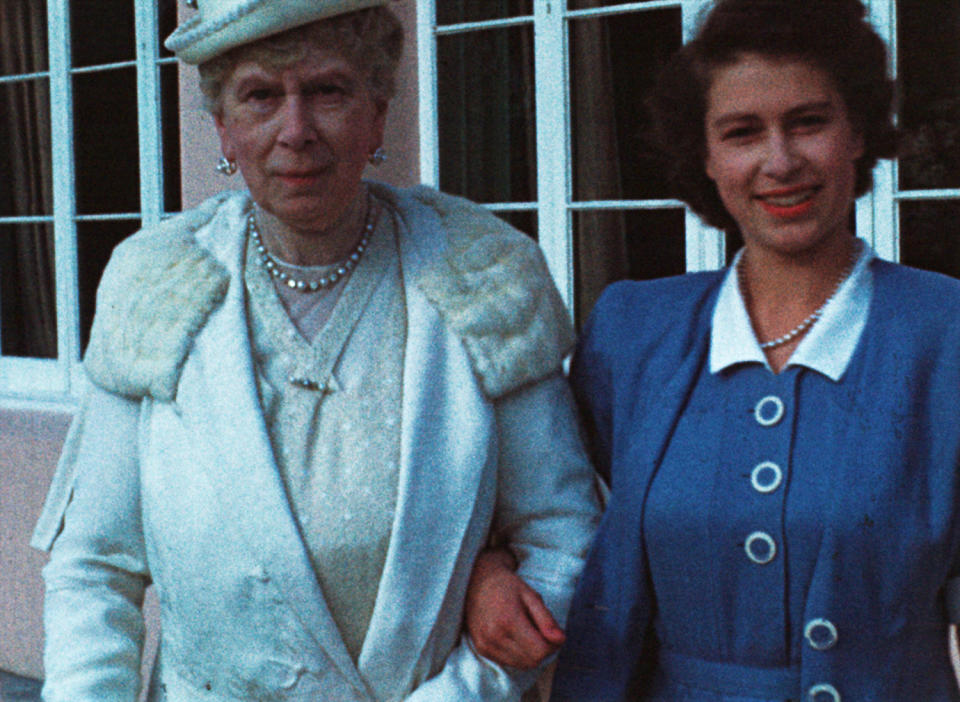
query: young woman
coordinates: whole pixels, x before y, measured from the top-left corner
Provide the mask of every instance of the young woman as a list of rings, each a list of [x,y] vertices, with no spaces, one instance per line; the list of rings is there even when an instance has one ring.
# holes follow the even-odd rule
[[[868,24],[860,0],[721,0],[665,72],[652,105],[677,191],[707,222],[742,236],[744,246],[727,270],[640,283],[621,282],[606,290],[586,326],[572,366],[572,383],[590,432],[597,467],[612,488],[607,511],[573,603],[553,689],[554,700],[784,701],[960,700],[948,653],[948,624],[958,619],[960,560],[960,281],[880,261],[850,230],[854,200],[868,190],[876,158],[892,156],[895,142],[885,46]]]

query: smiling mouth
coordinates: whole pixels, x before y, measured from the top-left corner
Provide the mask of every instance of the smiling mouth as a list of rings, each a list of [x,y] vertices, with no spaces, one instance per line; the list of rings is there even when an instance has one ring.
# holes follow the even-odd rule
[[[755,196],[759,203],[766,211],[779,217],[788,218],[799,216],[807,212],[813,206],[813,198],[820,189],[818,186],[795,188]]]

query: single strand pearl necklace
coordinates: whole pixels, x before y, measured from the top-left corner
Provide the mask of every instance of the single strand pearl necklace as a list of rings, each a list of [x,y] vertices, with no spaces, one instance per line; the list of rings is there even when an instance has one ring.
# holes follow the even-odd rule
[[[780,336],[765,342],[760,342],[759,345],[762,350],[772,349],[787,343],[805,332],[815,324],[822,315],[824,311],[836,295],[843,283],[850,276],[858,258],[859,247],[855,247],[855,252],[846,268],[842,271],[834,288],[823,304],[792,329]],[[737,276],[741,291],[746,290],[743,268],[743,256],[737,265]]]
[[[349,255],[339,262],[335,270],[327,275],[315,280],[298,279],[281,269],[282,263],[277,261],[268,251],[262,241],[256,222],[255,212],[252,208],[248,217],[248,233],[254,245],[261,265],[276,279],[290,288],[302,292],[314,292],[331,286],[351,272],[360,260],[368,245],[369,239],[374,227],[371,218],[372,208],[368,203],[367,211],[360,241]]]

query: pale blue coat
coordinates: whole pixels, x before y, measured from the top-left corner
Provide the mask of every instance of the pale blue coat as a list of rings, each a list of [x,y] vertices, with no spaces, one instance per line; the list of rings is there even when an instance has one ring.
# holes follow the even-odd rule
[[[133,700],[137,690],[143,627],[139,606],[149,579],[157,586],[162,616],[161,660],[152,698],[171,702],[240,700],[429,701],[516,700],[533,679],[480,658],[461,632],[462,608],[473,559],[487,541],[495,520],[522,560],[520,569],[562,621],[599,512],[589,468],[580,449],[570,403],[557,371],[569,336],[537,249],[470,204],[428,190],[402,191],[372,186],[398,217],[408,328],[404,362],[400,471],[395,523],[372,618],[357,665],[351,660],[326,606],[280,479],[259,405],[244,310],[243,233],[220,225],[237,219],[246,199],[234,195],[207,204],[209,223],[138,235],[142,245],[157,252],[192,246],[191,235],[217,263],[198,257],[210,310],[186,310],[165,328],[186,328],[178,359],[153,358],[156,337],[113,333],[131,316],[149,328],[150,296],[162,294],[155,285],[145,293],[128,283],[151,258],[129,248],[116,254],[101,289],[87,370],[96,381],[87,403],[88,426],[74,426],[33,543],[53,551],[46,571],[46,700]],[[533,387],[528,416],[531,447],[545,459],[533,466],[501,468],[492,399],[520,386]],[[470,295],[482,297],[487,283],[510,318],[471,317]],[[503,280],[502,272],[518,264],[546,292],[510,302],[522,289]],[[456,234],[472,222],[478,236]],[[495,241],[485,254],[481,245],[488,234]],[[166,287],[185,295],[182,281]],[[190,262],[190,250],[176,258]]]

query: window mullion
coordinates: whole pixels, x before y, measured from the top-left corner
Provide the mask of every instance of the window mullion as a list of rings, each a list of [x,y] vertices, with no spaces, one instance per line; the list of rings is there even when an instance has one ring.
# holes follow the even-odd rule
[[[159,222],[162,208],[163,196],[163,165],[162,158],[159,76],[158,63],[158,27],[156,3],[135,2],[135,16],[138,116],[140,174],[140,198],[143,227]]]
[[[439,134],[437,86],[438,79],[437,60],[436,8],[435,0],[419,0],[416,4],[417,18],[418,71],[419,91],[419,110],[420,176],[422,183],[436,187],[439,183]]]
[[[567,76],[568,52],[562,3],[556,0],[534,0],[535,101],[537,154],[538,238],[552,276],[568,309],[572,311],[574,304],[574,284],[573,239],[570,219],[567,211],[571,190],[571,161],[569,145],[569,94]]]
[[[68,0],[52,0],[48,5],[48,56],[50,71],[50,109],[52,149],[52,178],[54,225],[54,245],[58,351],[58,364],[62,371],[62,391],[69,391],[75,387],[75,381],[81,376],[77,252],[75,219],[76,203],[72,79],[70,74],[71,38]]]
[[[899,220],[896,200],[897,184],[897,161],[884,159],[879,161],[873,172],[874,188],[857,202],[856,221],[858,234],[869,242],[880,257],[892,261],[899,261]],[[896,75],[896,8],[894,0],[869,0],[870,19],[874,27],[888,44],[891,75]]]
[[[685,212],[685,250],[686,272],[693,272],[718,269],[724,267],[726,259],[726,243],[724,233],[720,230],[706,224],[687,206]]]
[[[706,224],[688,207],[685,210],[685,241],[686,271],[691,272],[723,268],[726,260],[726,244],[723,232]],[[705,0],[685,0],[681,3],[683,43],[688,43],[696,33],[697,23],[706,4]]]

